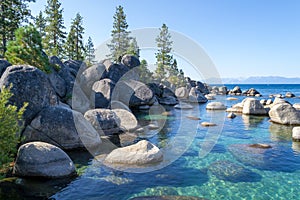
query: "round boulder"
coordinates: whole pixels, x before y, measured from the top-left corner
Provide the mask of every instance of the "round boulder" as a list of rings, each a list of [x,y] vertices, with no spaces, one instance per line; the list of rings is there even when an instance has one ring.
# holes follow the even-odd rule
[[[104,162],[108,164],[125,165],[141,165],[152,164],[157,163],[163,160],[163,154],[158,147],[157,147],[151,143],[145,140],[143,140],[135,144],[121,148],[116,149],[114,150],[106,157]]]
[[[298,142],[300,142],[300,127],[294,127],[292,131],[292,135],[293,141]]]
[[[259,100],[252,98],[246,98],[244,102],[243,110],[242,113],[248,115],[267,115],[267,111],[266,110],[260,102]]]
[[[195,88],[197,87],[192,87],[189,93],[189,101],[192,103],[206,103],[208,101],[206,97],[205,99],[205,97],[200,91]]]
[[[91,95],[92,95],[91,101],[92,100],[94,100],[95,106],[95,108],[108,108],[110,103],[111,103],[111,98],[113,90],[115,86],[115,83],[109,79],[102,79],[102,80],[95,82],[92,88],[93,91]],[[94,99],[93,97],[94,95]]]
[[[278,103],[274,105],[269,112],[269,115],[271,119],[271,121],[276,123],[288,125],[300,125],[300,111],[296,110],[293,106],[287,103]]]
[[[121,129],[128,130],[133,130],[137,128],[138,124],[136,117],[130,112],[126,110],[122,109],[114,109],[112,110],[120,120],[120,122],[118,121],[120,123],[119,126]]]
[[[117,116],[114,111],[107,109],[93,109],[95,110],[90,110],[85,113],[84,116],[93,126],[97,131],[97,132],[101,134],[103,133],[106,135],[112,135],[120,132],[119,126],[120,122],[120,120]]]
[[[12,66],[8,67],[2,76],[0,80],[0,88],[4,87],[8,87],[12,84],[11,92],[14,94],[10,99],[10,103],[16,105],[19,109],[23,106],[26,101],[28,104],[23,116],[25,121],[25,125],[29,124],[34,117],[44,108],[49,106],[53,106],[58,104],[58,99],[54,90],[49,81],[47,75],[40,70],[31,66],[21,65],[19,66]]]
[[[36,177],[55,178],[59,178],[64,177],[71,176],[76,174],[75,167],[72,161],[66,153],[59,148],[53,145],[47,143],[41,142],[30,142],[32,143],[27,143],[23,145],[19,148],[16,160],[13,171],[15,175],[25,177]]]
[[[188,98],[189,92],[187,88],[185,87],[179,87],[181,88],[178,88],[175,90],[175,94],[177,98],[181,99],[185,99]]]
[[[133,67],[138,67],[140,64],[140,62],[138,58],[132,55],[124,55],[122,58],[121,63],[126,66],[130,69],[135,68]]]
[[[220,102],[210,102],[212,103],[208,103],[206,107],[207,110],[226,110],[226,106],[222,103]]]
[[[84,118],[82,114],[76,111],[68,109],[69,108],[58,106],[49,107],[42,110],[25,130],[22,136],[25,138],[25,142],[37,141],[41,141],[49,143],[59,147],[63,149],[74,149],[87,147],[94,147],[100,145],[101,141],[97,132],[89,122]]]

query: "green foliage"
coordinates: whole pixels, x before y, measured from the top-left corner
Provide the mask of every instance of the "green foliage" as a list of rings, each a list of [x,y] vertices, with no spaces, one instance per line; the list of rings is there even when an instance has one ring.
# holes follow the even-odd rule
[[[81,15],[78,12],[76,16],[73,20],[71,24],[70,32],[69,32],[66,43],[65,42],[66,56],[69,58],[67,59],[76,60],[84,60],[85,49],[84,45],[83,40],[84,29],[82,23],[83,23],[83,19]]]
[[[158,51],[156,54],[157,64],[161,64],[165,66],[169,66],[172,64],[173,56],[170,54],[172,50],[172,45],[171,36],[166,25],[167,24],[163,24],[161,28],[159,29],[160,31],[160,33],[156,39],[157,47],[158,47]]]
[[[132,55],[136,56],[138,59],[140,56],[140,50],[136,40],[136,38],[132,38],[130,42],[129,48],[128,48],[126,53]]]
[[[9,104],[9,100],[13,95],[10,91],[11,85],[10,88],[2,88],[0,95],[0,168],[2,172],[8,168],[9,164],[14,160],[17,150],[17,144],[21,141],[19,136],[21,129],[22,131],[23,125],[22,116],[28,103],[25,103],[23,107],[18,110],[16,106]]]
[[[16,36],[15,40],[9,42],[5,56],[10,63],[15,64],[26,64],[34,66],[42,70],[42,71],[49,72],[49,61],[47,57],[42,54],[42,50],[41,37],[38,31],[32,26],[26,26],[24,27],[20,27],[20,28],[16,30],[15,35]]]
[[[45,49],[46,52],[48,56],[53,56],[53,55],[57,56],[61,58],[64,56],[63,46],[65,42],[66,34],[63,30],[65,29],[63,18],[63,9],[59,8],[61,7],[61,3],[57,0],[47,0],[47,4],[45,12],[46,14],[46,21],[47,23],[45,29],[46,34],[45,38],[43,42]]]
[[[146,67],[148,66],[147,61],[143,59],[142,61],[141,59],[141,63],[139,67],[138,66],[138,71],[140,80],[142,80],[142,82],[147,83],[149,83],[153,81],[153,73]]]
[[[42,39],[45,37],[46,33],[45,34],[46,23],[46,19],[43,15],[43,13],[41,10],[37,16],[36,16],[34,21],[36,29],[38,30],[40,34]]]
[[[116,12],[112,19],[114,19],[113,26],[113,30],[111,31],[111,35],[112,39],[110,44],[106,45],[109,47],[111,53],[112,54],[108,55],[112,60],[116,62],[120,62],[122,56],[126,53],[130,46],[130,42],[131,38],[129,36],[130,32],[128,30],[127,32],[128,25],[126,21],[126,16],[121,5],[116,8]]]
[[[88,67],[89,66],[93,65],[95,62],[95,50],[94,45],[90,36],[88,39],[88,41],[85,47],[85,56]]]
[[[27,4],[29,2],[35,2],[35,0],[1,0],[0,3],[0,41],[1,39],[0,46],[0,57],[4,57],[4,55],[7,49],[7,42],[14,39],[14,33],[17,28],[19,28],[22,22],[27,22],[29,17],[31,16],[30,11]]]

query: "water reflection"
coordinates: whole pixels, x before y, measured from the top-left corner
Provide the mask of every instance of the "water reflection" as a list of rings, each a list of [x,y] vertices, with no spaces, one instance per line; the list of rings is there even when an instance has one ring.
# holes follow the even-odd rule
[[[242,115],[243,123],[244,121],[245,130],[248,130],[252,128],[257,128],[257,126],[258,126],[263,123],[263,122],[266,118],[267,117],[260,116],[246,115]]]
[[[269,127],[270,135],[270,139],[273,141],[279,142],[290,141],[292,140],[292,131],[293,127],[292,126],[288,126],[272,123],[271,122]]]

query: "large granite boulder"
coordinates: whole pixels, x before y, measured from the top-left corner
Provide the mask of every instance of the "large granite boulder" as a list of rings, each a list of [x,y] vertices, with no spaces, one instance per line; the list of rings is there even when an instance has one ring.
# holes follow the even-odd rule
[[[0,60],[0,79],[2,75],[3,74],[7,67],[11,66],[11,65],[7,60],[1,59]]]
[[[119,81],[116,85],[113,92],[111,99],[114,100],[120,101],[130,106],[131,107],[137,107],[145,105],[152,105],[154,102],[154,96],[152,90],[147,87],[148,86],[143,83],[138,81],[132,80],[128,80],[124,81]]]
[[[226,110],[226,106],[221,102],[210,102],[212,103],[208,103],[206,107],[207,110]]]
[[[233,95],[237,95],[242,94],[242,91],[239,86],[235,86],[232,90],[229,91],[229,94]]]
[[[59,76],[55,69],[52,68],[52,70],[50,74],[47,74],[50,82],[57,95],[62,98],[65,97],[67,91],[66,84],[65,80]]]
[[[121,122],[119,118],[114,111],[107,109],[92,109],[94,110],[90,110],[85,113],[84,116],[93,126],[97,131],[100,134],[111,135],[116,134],[120,132],[120,130],[119,126]]]
[[[84,117],[81,113],[69,109],[65,107],[56,106],[54,107],[49,107],[42,110],[25,130],[23,133],[23,135],[25,142],[38,141],[46,142],[54,145],[59,147],[63,149],[75,149],[87,147],[94,147],[100,145],[101,141],[97,132],[93,127]]]
[[[63,64],[61,60],[56,56],[51,56],[49,59],[50,64],[57,66],[56,68],[59,68],[58,75],[65,81],[66,85],[66,93],[67,95],[71,95],[72,94],[75,78],[75,77],[77,77],[72,74],[71,73],[70,68]]]
[[[124,55],[122,58],[121,63],[126,66],[130,69],[132,69],[132,68],[140,66],[140,62],[138,58],[132,55]]]
[[[88,68],[85,62],[77,60],[68,60],[64,62],[64,65],[71,69],[73,70],[71,71],[76,71],[76,75],[79,74],[80,74],[85,70]]]
[[[105,75],[103,75],[105,71],[105,66],[102,64],[97,64],[90,67],[83,71],[81,75],[79,77],[79,84],[84,93],[89,97],[91,95],[92,89],[93,84],[98,81]]]
[[[209,90],[207,88],[202,82],[198,81],[196,83],[196,88],[203,94],[209,94]]]
[[[107,78],[110,79],[116,83],[121,79],[121,77],[125,75],[129,70],[130,69],[126,66],[122,64],[114,64],[110,65],[108,69],[107,68],[105,74],[103,78]]]
[[[296,110],[291,104],[287,103],[278,103],[274,105],[269,112],[269,115],[271,119],[271,121],[276,123],[288,125],[300,125],[300,111]]]
[[[243,93],[244,95],[249,96],[257,96],[261,94],[255,89],[253,88],[251,88],[249,89]]]
[[[152,90],[153,94],[157,97],[162,97],[163,93],[163,85],[159,85],[155,83],[148,83],[147,86],[150,87],[148,88]]]
[[[213,163],[209,166],[209,171],[219,179],[236,183],[239,182],[251,182],[260,181],[261,177],[260,175],[255,173],[241,165],[227,160],[220,160],[222,161],[217,161]]]
[[[190,90],[189,94],[189,98],[188,98],[191,103],[206,103],[208,101],[206,97],[198,90],[197,91],[196,87],[192,87]]]
[[[291,93],[292,92],[287,92],[285,95],[286,98],[291,98],[295,97],[295,94]]]
[[[95,82],[92,88],[91,99],[93,102],[95,106],[95,108],[107,108],[109,107],[111,102],[111,98],[115,84],[112,80],[108,79],[102,79],[102,80]]]
[[[189,90],[185,87],[180,87],[176,89],[175,92],[176,97],[180,99],[187,99],[189,94]]]
[[[259,100],[252,98],[246,98],[244,102],[243,110],[243,114],[250,115],[267,115],[267,112],[263,105],[261,104]]]
[[[113,109],[113,111],[117,116],[120,120],[120,122],[119,127],[124,130],[128,130],[128,131],[136,129],[138,125],[138,122],[136,118],[132,113],[127,110],[123,109]],[[118,120],[117,122],[119,122]]]
[[[157,163],[163,160],[163,154],[158,147],[157,147],[151,143],[145,140],[143,140],[135,144],[125,147],[119,148],[114,150],[105,158],[104,162],[108,164],[123,165],[132,165],[134,166],[152,164]]]
[[[13,171],[14,175],[25,177],[34,177],[55,178],[59,178],[64,177],[71,176],[76,174],[75,167],[72,161],[68,155],[63,151],[59,148],[53,145],[47,143],[41,142],[30,142],[32,143],[27,143],[23,145],[19,148],[16,160]]]
[[[2,86],[8,87],[12,84],[11,92],[14,94],[10,99],[10,103],[15,104],[19,109],[23,106],[26,101],[28,104],[23,116],[25,121],[25,125],[29,124],[34,117],[44,108],[49,106],[58,105],[58,99],[54,90],[49,81],[47,75],[40,70],[31,66],[21,65],[19,66],[11,66],[7,68],[5,72],[2,76],[0,80],[0,88],[4,87]]]

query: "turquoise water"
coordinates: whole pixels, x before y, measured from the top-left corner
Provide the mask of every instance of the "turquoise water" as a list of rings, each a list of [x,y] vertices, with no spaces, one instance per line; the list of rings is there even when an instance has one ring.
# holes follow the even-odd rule
[[[235,119],[227,119],[225,111],[209,112],[205,110],[206,104],[197,105],[191,110],[177,110],[167,107],[173,115],[168,117],[161,116],[156,114],[151,116],[141,113],[137,114],[142,124],[146,124],[151,120],[159,124],[164,123],[163,129],[158,132],[152,132],[148,135],[139,136],[150,141],[162,149],[166,149],[164,161],[160,164],[161,169],[143,173],[133,173],[116,170],[103,165],[99,160],[91,158],[83,174],[63,187],[59,188],[52,198],[57,199],[108,199],[117,200],[128,199],[138,196],[161,195],[178,195],[203,197],[209,199],[299,199],[300,193],[300,144],[291,142],[292,127],[272,124],[267,117],[259,117],[238,115]],[[271,94],[284,93],[290,91],[300,97],[300,85],[241,85],[242,90],[254,87],[265,96],[261,98],[266,98]],[[270,144],[273,148],[267,149],[251,149],[246,145],[260,143]],[[226,97],[218,97],[218,101],[223,101],[228,107],[241,101],[245,97],[239,97],[238,101],[225,101]],[[216,123],[216,127],[206,128],[198,124],[204,121],[210,121]],[[300,103],[300,98],[287,99],[292,103]],[[201,117],[200,121],[191,120],[187,116]],[[228,85],[230,90],[234,85]]]

